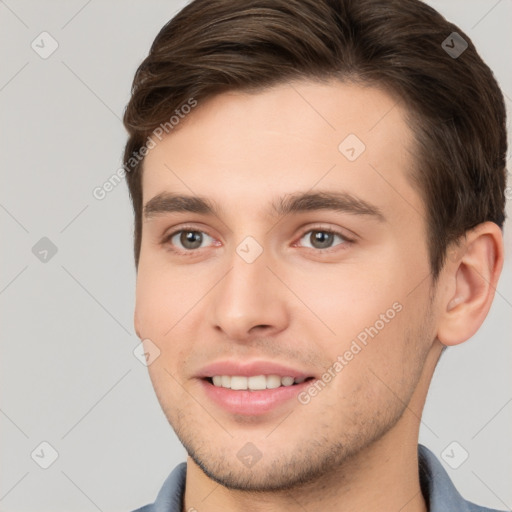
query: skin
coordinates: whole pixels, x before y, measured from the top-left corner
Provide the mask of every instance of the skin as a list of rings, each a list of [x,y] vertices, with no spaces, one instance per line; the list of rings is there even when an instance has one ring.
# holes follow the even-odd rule
[[[137,283],[135,327],[140,339],[150,339],[162,353],[149,367],[150,376],[164,413],[189,453],[184,510],[213,511],[318,511],[427,510],[418,481],[417,443],[422,408],[441,348],[463,342],[476,332],[489,310],[503,262],[501,229],[489,221],[468,232],[459,246],[453,246],[435,287],[430,272],[427,247],[425,205],[406,175],[415,166],[413,133],[405,121],[406,112],[390,95],[378,89],[337,82],[303,81],[274,87],[258,94],[227,92],[202,103],[145,157],[143,176],[143,203],[164,192],[203,196],[221,205],[221,212],[212,216],[187,212],[155,214],[144,220]],[[320,376],[350,347],[352,341],[398,301],[403,308],[306,406],[293,399],[264,415],[244,417],[230,413],[208,400],[196,375],[204,365],[220,360],[271,360]],[[281,218],[268,211],[270,202],[281,195],[320,190],[348,192],[378,207],[386,220],[352,213],[322,210],[289,214]],[[367,149],[352,163],[337,148],[349,133],[358,135]],[[247,236],[252,236],[264,250],[253,263],[246,263],[235,250]],[[178,236],[164,242],[165,236],[184,227],[204,233],[201,247],[195,250]],[[248,469],[236,454],[249,441],[263,454],[260,460]],[[319,247],[312,235],[325,228],[340,232],[326,248]]]

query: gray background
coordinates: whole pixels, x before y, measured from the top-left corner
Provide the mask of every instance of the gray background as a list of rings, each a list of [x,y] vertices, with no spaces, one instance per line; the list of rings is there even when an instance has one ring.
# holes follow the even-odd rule
[[[185,453],[167,422],[153,393],[146,368],[132,353],[138,342],[133,326],[135,272],[132,257],[132,212],[124,182],[99,202],[91,193],[119,168],[125,135],[120,119],[127,100],[133,74],[160,28],[185,2],[98,0],[48,1],[0,0],[0,88],[2,185],[0,191],[3,260],[0,269],[0,303],[2,315],[2,337],[0,421],[1,436],[0,511],[127,511],[152,501],[166,476],[178,462],[185,460]],[[440,361],[425,410],[420,440],[440,457],[447,446],[453,466],[468,451],[469,457],[457,470],[442,462],[465,498],[508,511],[512,505],[512,401],[511,370],[512,262],[511,225],[506,225],[506,262],[493,307],[481,330],[471,341],[447,351]],[[429,1],[468,34],[496,75],[511,107],[512,79],[510,64],[512,1]],[[43,30],[51,34],[60,47],[45,60],[30,46]],[[31,249],[46,236],[58,249],[41,262]],[[39,444],[45,440],[59,453],[56,461],[46,470],[38,465],[50,462],[51,451]]]

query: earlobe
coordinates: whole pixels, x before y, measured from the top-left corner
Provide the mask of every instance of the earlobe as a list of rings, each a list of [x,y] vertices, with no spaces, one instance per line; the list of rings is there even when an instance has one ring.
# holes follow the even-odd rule
[[[443,279],[448,281],[445,295],[442,299],[437,338],[442,344],[448,346],[459,344],[472,337],[480,327],[488,313],[493,300],[498,280],[503,264],[503,239],[501,230],[495,223],[485,222],[468,231],[457,257],[447,262]]]

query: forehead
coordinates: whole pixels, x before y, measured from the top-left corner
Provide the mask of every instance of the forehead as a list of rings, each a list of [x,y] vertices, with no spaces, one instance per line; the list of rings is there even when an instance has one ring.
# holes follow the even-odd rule
[[[325,82],[298,81],[279,85],[258,93],[231,92],[220,94],[201,103],[180,121],[179,125],[152,148],[145,158],[143,176],[143,203],[165,191],[206,196],[219,203],[245,208],[254,207],[256,211],[269,210],[260,203],[294,192],[311,190],[316,187],[352,193],[386,209],[422,209],[421,202],[406,177],[416,164],[413,157],[414,137],[405,120],[406,112],[393,97],[380,89],[335,81]]]

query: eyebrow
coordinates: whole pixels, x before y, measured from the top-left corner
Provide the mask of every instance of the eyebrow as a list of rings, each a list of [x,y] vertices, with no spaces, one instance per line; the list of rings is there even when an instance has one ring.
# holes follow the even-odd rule
[[[386,218],[377,206],[346,192],[321,192],[314,192],[296,193],[281,197],[271,203],[270,210],[273,214],[281,217],[290,214],[311,211],[328,210],[371,217],[383,223]],[[220,216],[221,208],[207,198],[200,196],[181,195],[165,192],[155,196],[144,205],[144,217],[148,219],[153,216],[167,213],[182,212],[196,213],[207,215]]]

